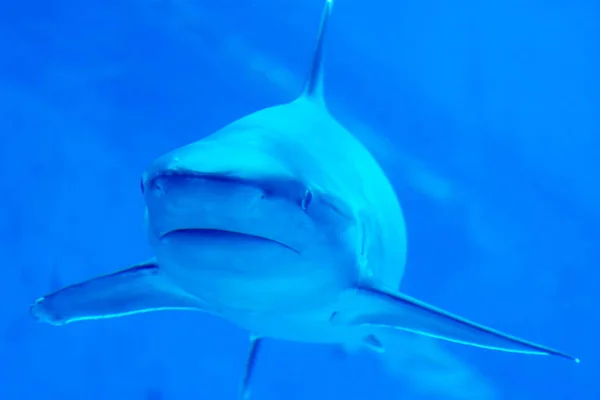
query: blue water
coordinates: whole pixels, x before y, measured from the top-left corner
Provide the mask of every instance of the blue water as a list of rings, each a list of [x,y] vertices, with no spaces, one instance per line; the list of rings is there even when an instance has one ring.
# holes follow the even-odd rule
[[[253,399],[359,399],[600,400],[600,313],[600,78],[600,4],[596,1],[378,1],[337,0],[327,44],[326,92],[332,113],[369,146],[391,178],[407,215],[409,259],[402,288],[405,292],[475,320],[575,354],[583,360],[580,366],[561,359],[498,353],[403,336],[385,358],[367,352],[345,355],[329,347],[269,341],[258,364]],[[0,304],[0,399],[5,400],[122,400],[236,399],[247,346],[247,333],[220,320],[194,313],[152,313],[117,319],[55,327],[39,324],[28,317],[28,305],[38,296],[63,285],[129,265],[151,256],[143,229],[143,204],[139,189],[140,174],[154,157],[205,135],[248,112],[294,98],[302,88],[320,15],[322,0],[106,0],[101,2],[3,0],[0,4]]]

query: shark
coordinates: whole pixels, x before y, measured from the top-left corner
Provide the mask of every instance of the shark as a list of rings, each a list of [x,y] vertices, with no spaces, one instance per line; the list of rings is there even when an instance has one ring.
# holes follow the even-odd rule
[[[378,337],[383,333],[415,334],[487,349],[534,355],[552,355],[580,362],[578,357],[503,333],[433,306],[399,291],[406,261],[407,243],[404,214],[392,185],[370,151],[329,113],[323,93],[324,41],[334,1],[326,0],[310,68],[303,92],[291,102],[262,109],[234,121],[205,138],[166,153],[153,161],[141,176],[141,190],[145,203],[145,227],[155,257],[115,272],[70,285],[37,299],[30,307],[30,313],[36,320],[54,325],[118,317],[162,310],[184,310],[197,311],[221,317],[249,332],[249,346],[240,389],[241,397],[248,398],[253,375],[265,339],[338,345],[359,344],[376,351],[385,351]]]

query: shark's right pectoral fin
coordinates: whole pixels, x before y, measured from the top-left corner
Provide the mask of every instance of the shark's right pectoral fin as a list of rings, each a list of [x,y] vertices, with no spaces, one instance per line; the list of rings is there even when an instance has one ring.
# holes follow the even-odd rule
[[[41,321],[56,325],[61,325],[76,321],[111,318],[152,311],[181,309],[194,310],[199,310],[201,305],[197,299],[173,284],[162,275],[154,260],[107,275],[102,276],[69,286],[40,298],[31,307],[31,315]]]
[[[332,322],[350,325],[377,328],[390,328],[472,346],[495,350],[525,354],[554,355],[570,359],[579,363],[579,359],[565,353],[508,335],[457,316],[400,293],[391,293],[370,288],[356,289],[355,296],[349,308],[338,312],[332,317]]]

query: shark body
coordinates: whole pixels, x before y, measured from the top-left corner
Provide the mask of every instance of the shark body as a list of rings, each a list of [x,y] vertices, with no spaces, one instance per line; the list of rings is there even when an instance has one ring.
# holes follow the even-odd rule
[[[303,342],[343,344],[361,342],[371,348],[383,351],[377,336],[382,330],[414,333],[489,349],[528,354],[555,355],[579,361],[568,354],[490,329],[398,292],[406,261],[406,233],[402,208],[385,174],[365,147],[329,114],[323,96],[323,43],[334,0],[327,0],[305,91],[295,101],[261,110],[234,121],[208,137],[174,150],[155,160],[143,174],[141,184],[146,206],[146,230],[156,257],[137,265],[66,287],[40,298],[30,307],[33,317],[56,326],[77,321],[119,317],[143,312],[182,309],[215,314],[250,331],[251,338],[241,393],[246,397],[263,339],[272,338]]]

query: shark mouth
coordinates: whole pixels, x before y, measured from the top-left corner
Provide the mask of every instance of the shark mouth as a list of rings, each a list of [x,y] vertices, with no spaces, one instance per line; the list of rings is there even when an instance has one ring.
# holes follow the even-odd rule
[[[205,237],[238,240],[246,240],[274,244],[300,255],[300,251],[286,244],[273,239],[246,233],[222,229],[204,228],[187,228],[183,229],[176,229],[168,232],[161,235],[161,239],[173,235],[181,235],[196,236],[200,238]]]

